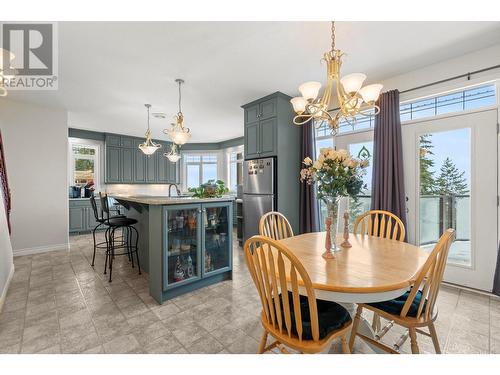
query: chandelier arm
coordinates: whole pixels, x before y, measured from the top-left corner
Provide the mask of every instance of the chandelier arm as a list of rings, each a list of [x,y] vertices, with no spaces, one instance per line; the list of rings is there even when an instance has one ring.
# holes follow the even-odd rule
[[[310,121],[312,118],[313,120],[313,116],[309,114],[305,114],[307,115],[301,114],[303,115],[296,115],[293,119],[293,123],[296,125],[303,125]],[[301,121],[299,120],[303,118],[304,120]]]

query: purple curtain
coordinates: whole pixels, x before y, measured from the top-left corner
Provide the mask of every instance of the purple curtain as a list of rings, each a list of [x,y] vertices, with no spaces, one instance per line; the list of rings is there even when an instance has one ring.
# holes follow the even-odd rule
[[[391,90],[381,95],[378,104],[380,108],[380,113],[375,117],[374,140],[371,209],[383,210],[388,211],[398,216],[402,221],[406,229],[406,211],[403,163],[401,122],[400,123],[399,90]]]
[[[300,184],[299,211],[299,230],[301,234],[306,233],[319,231],[318,202],[316,198],[314,185],[308,185],[305,181]],[[301,140],[301,148],[300,152],[301,162],[307,157],[314,159],[316,154],[315,149],[315,138],[313,122],[310,121],[306,124],[302,125]]]

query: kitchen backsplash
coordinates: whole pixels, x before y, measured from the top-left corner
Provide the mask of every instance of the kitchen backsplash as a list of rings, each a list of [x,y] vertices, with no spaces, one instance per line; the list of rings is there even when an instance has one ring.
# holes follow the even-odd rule
[[[127,194],[132,194],[130,195],[139,194],[143,194],[161,196],[168,196],[168,192],[169,184],[147,184],[143,185],[133,184],[109,184],[103,186],[103,190],[108,193]],[[172,195],[175,195],[175,190],[172,186]],[[182,188],[179,184],[179,189],[183,190]]]

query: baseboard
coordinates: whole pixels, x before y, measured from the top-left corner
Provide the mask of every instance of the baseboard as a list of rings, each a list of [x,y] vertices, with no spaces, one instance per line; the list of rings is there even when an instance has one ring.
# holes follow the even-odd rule
[[[69,243],[65,243],[67,244],[60,244],[44,246],[30,248],[20,249],[13,250],[13,255],[14,257],[19,256],[29,255],[48,252],[53,251],[65,250],[69,250],[70,246]]]
[[[10,272],[8,277],[4,288],[0,296],[0,313],[1,315],[6,298],[8,290],[9,287],[14,274],[15,268],[13,263],[12,263]]]

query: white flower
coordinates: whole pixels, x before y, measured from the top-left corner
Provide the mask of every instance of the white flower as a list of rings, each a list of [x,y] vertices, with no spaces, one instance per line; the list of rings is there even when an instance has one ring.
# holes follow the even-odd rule
[[[306,157],[303,162],[306,166],[311,166],[312,164],[312,159],[310,157]]]
[[[319,157],[318,159],[315,163],[314,161],[313,167],[318,170],[322,168],[323,164],[323,160],[322,159],[321,161]]]

